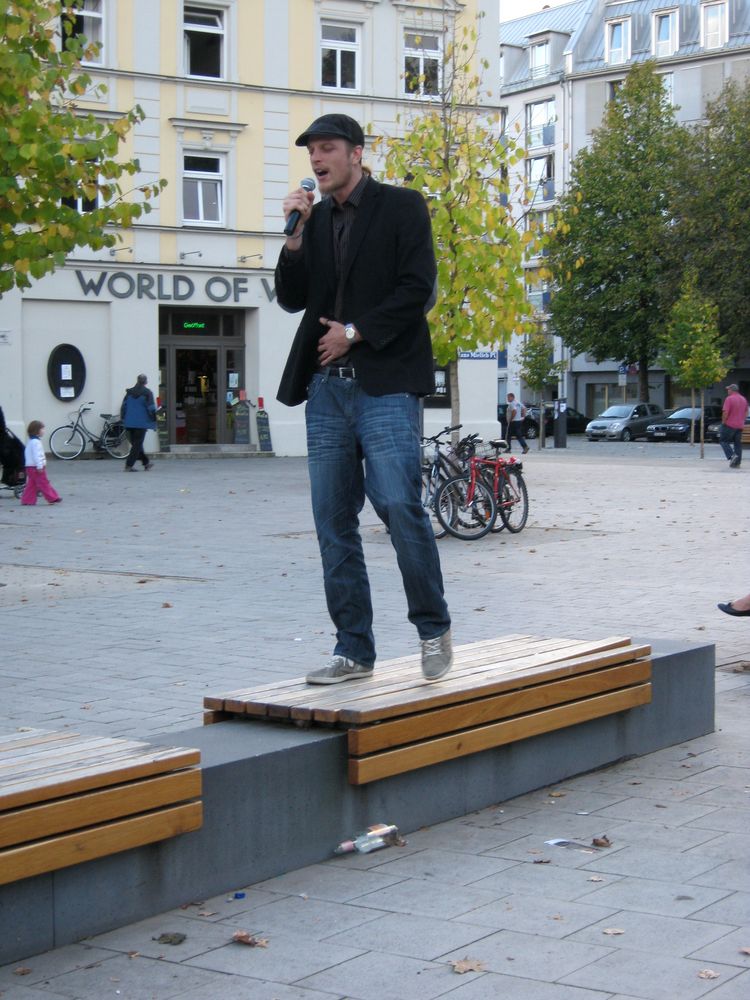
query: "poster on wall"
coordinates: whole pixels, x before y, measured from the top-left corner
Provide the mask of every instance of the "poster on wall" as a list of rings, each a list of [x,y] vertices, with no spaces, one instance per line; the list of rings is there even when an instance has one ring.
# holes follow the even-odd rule
[[[434,393],[425,397],[424,402],[425,407],[436,408],[450,408],[451,404],[450,381],[447,367],[443,366],[435,366],[434,372],[436,388]]]

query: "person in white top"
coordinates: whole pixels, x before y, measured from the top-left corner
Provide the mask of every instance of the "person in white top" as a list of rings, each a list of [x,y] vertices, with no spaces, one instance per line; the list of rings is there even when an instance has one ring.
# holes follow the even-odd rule
[[[46,457],[40,440],[43,435],[45,427],[41,421],[35,420],[29,423],[27,430],[29,440],[26,445],[25,450],[26,485],[21,498],[22,505],[36,505],[37,497],[40,492],[50,504],[59,503],[62,499],[50,483],[46,474]]]
[[[506,414],[507,432],[506,434],[509,451],[512,443],[512,438],[516,437],[522,449],[523,454],[528,453],[529,449],[527,443],[522,434],[523,421],[526,415],[526,410],[522,403],[516,400],[514,393],[507,393],[507,400],[508,404]]]

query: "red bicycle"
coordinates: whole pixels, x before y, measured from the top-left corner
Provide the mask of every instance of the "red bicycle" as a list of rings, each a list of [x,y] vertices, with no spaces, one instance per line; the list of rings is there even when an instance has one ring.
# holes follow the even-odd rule
[[[450,478],[439,488],[435,501],[437,516],[445,530],[456,537],[464,539],[479,539],[491,531],[506,528],[513,533],[522,531],[528,519],[528,492],[522,473],[523,465],[513,457],[504,457],[502,453],[508,450],[508,444],[500,438],[489,442],[493,454],[483,456],[475,455],[470,458],[468,472]],[[498,514],[501,522],[501,526],[495,527]]]

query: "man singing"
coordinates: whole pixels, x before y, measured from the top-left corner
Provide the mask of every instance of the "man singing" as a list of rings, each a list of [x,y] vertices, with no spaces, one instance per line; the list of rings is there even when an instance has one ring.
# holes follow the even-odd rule
[[[390,532],[404,586],[409,616],[421,640],[422,673],[431,682],[445,675],[453,664],[450,625],[434,533],[421,503],[419,398],[434,391],[432,349],[425,313],[432,303],[436,274],[430,219],[424,199],[418,192],[377,183],[362,166],[364,135],[358,122],[341,113],[319,117],[295,142],[306,147],[323,200],[313,206],[314,195],[301,187],[287,195],[282,206],[287,220],[296,212],[299,219],[280,254],[276,270],[278,303],[288,312],[304,310],[276,397],[290,407],[306,401],[307,445],[312,504],[322,560],[327,606],[338,636],[330,663],[306,676],[309,684],[330,684],[372,676],[376,657],[370,589],[357,518],[367,497]]]

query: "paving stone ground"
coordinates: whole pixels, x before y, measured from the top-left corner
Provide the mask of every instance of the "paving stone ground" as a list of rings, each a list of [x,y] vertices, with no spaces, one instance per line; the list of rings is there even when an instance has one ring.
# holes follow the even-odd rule
[[[616,634],[717,644],[717,729],[714,734],[565,782],[409,836],[407,847],[328,861],[246,888],[241,899],[218,897],[0,969],[1,1000],[52,1000],[56,998],[318,1000],[420,1000],[424,998],[532,1000],[745,1000],[750,994],[750,670],[750,625],[717,612],[715,604],[750,590],[750,469],[730,470],[714,445],[701,462],[695,449],[679,445],[597,444],[571,439],[569,449],[533,451],[524,459],[531,501],[529,525],[518,537],[502,533],[471,544],[445,538],[439,544],[457,643],[513,632],[588,637]],[[114,460],[50,464],[50,477],[64,498],[63,505],[22,508],[10,497],[0,497],[0,568],[3,650],[0,660],[0,734],[23,726],[142,737],[198,724],[204,694],[301,674],[331,653],[332,630],[325,613],[304,461],[297,458],[241,461],[159,461],[153,471],[125,477]],[[361,518],[373,588],[381,659],[414,650],[389,538],[370,509]],[[544,842],[557,837],[588,843],[603,832],[613,841],[610,849],[558,848]],[[230,942],[238,928],[268,942],[256,948]],[[185,933],[181,945],[158,944],[162,932]],[[451,963],[465,959],[477,969],[459,975]]]

